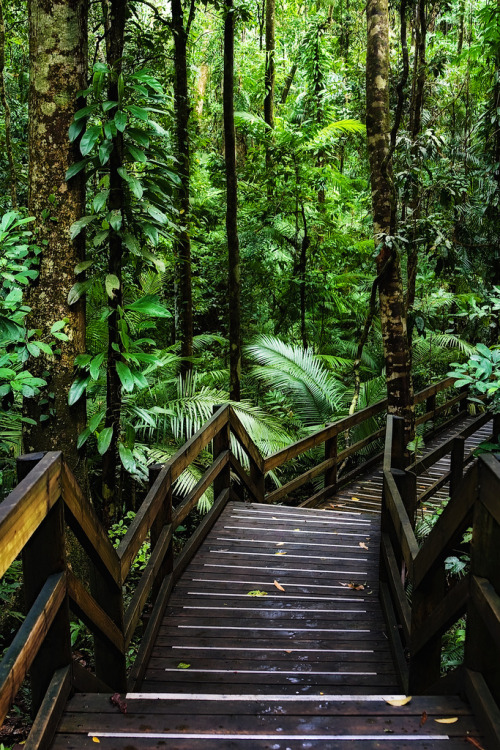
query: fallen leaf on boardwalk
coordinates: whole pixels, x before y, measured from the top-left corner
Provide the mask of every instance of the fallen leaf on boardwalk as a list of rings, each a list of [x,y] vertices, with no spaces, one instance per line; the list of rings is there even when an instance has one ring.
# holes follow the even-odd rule
[[[457,722],[458,721],[458,717],[448,717],[450,718],[446,718],[434,719],[435,722],[445,724],[452,724]]]
[[[93,742],[96,743],[100,743],[100,741],[97,737],[93,736],[92,739]]]
[[[190,668],[191,665],[183,662],[180,662],[177,666],[177,668],[182,669],[186,669]]]
[[[277,544],[276,542],[276,546],[282,546],[286,543],[282,542],[278,542]]]
[[[422,716],[421,714],[420,726],[422,726],[426,723],[428,716],[426,712],[427,711],[423,711]]]
[[[364,549],[367,550],[368,550],[368,546],[363,542],[359,542],[359,546]]]
[[[249,591],[247,595],[249,596],[256,597],[266,596],[267,594],[267,592],[259,590],[252,590],[254,591]]]
[[[466,739],[467,741],[479,750],[485,750],[483,746],[474,738],[467,735]]]
[[[297,528],[292,531],[296,532],[300,532],[300,528]]]
[[[274,586],[279,590],[284,592],[285,590],[279,583],[278,581],[274,580]]]
[[[282,556],[287,554],[287,552],[285,551],[279,551],[275,553],[275,555]]]
[[[289,654],[292,653],[292,650],[285,650],[285,653]]]
[[[393,699],[386,698],[384,699],[386,703],[392,706],[399,707],[406,705],[412,700],[412,696],[405,696],[407,697],[396,699],[397,698]]]
[[[333,509],[335,509],[337,506],[335,504],[331,503],[330,505],[329,503],[329,507]]]
[[[359,502],[360,501],[359,498],[358,498],[354,496],[352,496],[351,499],[353,501]]]
[[[350,582],[348,585],[348,587],[352,589],[357,591],[366,589],[364,588],[366,587],[362,584],[359,584],[354,582]]]
[[[127,712],[127,704],[125,700],[121,698],[120,693],[114,693],[110,698],[111,705],[115,705],[119,709],[121,713],[126,714]]]

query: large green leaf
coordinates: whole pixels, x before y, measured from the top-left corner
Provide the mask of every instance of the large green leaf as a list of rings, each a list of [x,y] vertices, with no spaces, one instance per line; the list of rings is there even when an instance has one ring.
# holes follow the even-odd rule
[[[68,404],[71,406],[77,402],[85,392],[87,386],[90,381],[90,376],[82,377],[76,379],[71,386],[68,395]]]
[[[128,392],[132,392],[134,388],[134,379],[131,372],[130,368],[124,362],[118,361],[116,364],[116,370],[121,382],[124,389]]]
[[[105,428],[99,433],[97,447],[100,455],[104,455],[109,448],[112,439],[113,433],[113,426]]]
[[[126,306],[125,309],[134,311],[154,317],[158,317],[167,318],[172,317],[170,312],[159,301],[158,295],[145,295],[145,296]]]

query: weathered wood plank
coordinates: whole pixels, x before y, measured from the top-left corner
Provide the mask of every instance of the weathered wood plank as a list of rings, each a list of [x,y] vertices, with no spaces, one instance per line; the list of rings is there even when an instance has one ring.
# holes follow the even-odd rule
[[[17,633],[11,645],[7,650],[0,664],[0,722],[4,719],[32,663],[35,658],[66,595],[66,574],[62,572],[49,577]]]
[[[24,745],[25,750],[49,750],[72,687],[71,665],[59,669],[55,672],[45,696],[31,728],[30,733]]]
[[[409,643],[411,631],[411,608],[408,602],[401,580],[401,572],[398,568],[393,548],[388,533],[382,533],[381,548],[382,555],[385,565],[388,583],[399,619],[403,629],[405,642]]]
[[[120,630],[105,611],[87,591],[83,585],[70,570],[68,572],[67,581],[68,593],[73,604],[72,609],[75,609],[77,614],[94,634],[97,632],[105,636],[114,647],[119,651],[123,651],[125,646],[123,635]]]
[[[492,695],[484,678],[480,673],[467,669],[465,671],[465,686],[466,694],[479,724],[486,737],[487,747],[496,748],[500,747],[500,709]]]
[[[230,464],[231,466],[240,478],[245,486],[256,502],[260,502],[264,499],[260,497],[259,491],[253,482],[251,478],[245,471],[243,467],[236,457],[232,453],[230,456]]]
[[[61,496],[60,479],[62,460],[62,452],[49,452],[35,467],[14,489],[0,505],[0,578],[20,553],[30,538],[45,518],[47,513]]]
[[[173,514],[173,524],[174,528],[181,524],[197,503],[200,498],[219,474],[230,463],[230,451],[226,450],[217,456],[217,457],[205,472],[194,488],[176,508]]]
[[[440,602],[434,607],[432,613],[418,628],[414,628],[411,638],[411,651],[413,655],[418,654],[422,649],[426,647],[429,641],[437,635],[441,635],[465,612],[469,595],[469,576],[464,576],[460,581],[456,583]]]
[[[391,472],[387,472],[384,477],[385,497],[385,502],[393,524],[396,535],[400,544],[404,560],[409,571],[413,571],[413,564],[419,550],[418,544],[414,534],[413,528]]]
[[[266,502],[271,503],[277,502],[279,500],[318,476],[324,473],[337,464],[337,458],[330,458],[323,461],[281,487],[266,495]]]

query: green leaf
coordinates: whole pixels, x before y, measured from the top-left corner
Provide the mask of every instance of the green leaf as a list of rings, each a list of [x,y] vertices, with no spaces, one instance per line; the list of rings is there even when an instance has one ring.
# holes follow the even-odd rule
[[[118,106],[118,101],[107,101],[103,102],[102,107],[104,112],[107,112],[117,106]]]
[[[28,351],[32,356],[37,357],[40,355],[40,348],[35,344],[29,341],[26,345]]]
[[[161,211],[154,206],[149,203],[146,208],[147,211],[150,216],[161,224],[165,224],[167,221],[167,216]]]
[[[127,122],[127,114],[119,109],[115,114],[114,118],[114,122],[117,128],[120,132],[124,132]]]
[[[117,373],[124,388],[128,392],[132,392],[134,388],[134,380],[130,368],[124,363],[119,360],[116,364]]]
[[[84,119],[71,123],[69,130],[69,139],[71,143],[76,140],[85,127]]]
[[[48,355],[52,355],[52,349],[49,344],[45,343],[47,342],[38,341],[37,344],[43,353]]]
[[[79,219],[71,225],[70,230],[70,239],[73,240],[78,236],[84,227],[91,223],[95,221],[98,217],[94,215],[89,215],[83,217]]]
[[[118,130],[114,121],[110,121],[104,124],[104,132],[105,136],[109,141],[117,135]]]
[[[60,331],[66,326],[68,321],[66,319],[62,319],[62,320],[57,321],[51,326],[50,333],[53,334],[58,331]]]
[[[87,156],[92,150],[97,141],[100,136],[102,131],[100,126],[93,126],[88,128],[85,133],[82,137],[80,143],[80,151],[83,156]]]
[[[146,156],[143,151],[131,145],[127,145],[127,150],[135,162],[145,163],[147,161]]]
[[[87,366],[91,360],[93,355],[85,353],[87,354],[78,354],[75,358],[75,363],[78,367],[83,368]]]
[[[93,265],[94,261],[92,260],[86,260],[76,265],[74,271],[75,275],[77,275],[85,271],[90,267]]]
[[[127,231],[121,233],[122,242],[129,251],[136,255],[140,254],[140,247],[139,243],[135,237],[131,233]]]
[[[105,286],[106,292],[111,299],[115,297],[114,291],[120,289],[120,282],[117,276],[113,274],[108,274],[105,279]]]
[[[139,199],[143,197],[143,189],[142,185],[139,180],[131,176],[129,179],[130,188],[135,197]]]
[[[133,115],[139,119],[144,120],[142,121],[147,121],[149,117],[148,110],[140,107],[136,105],[129,105],[126,109]]]
[[[103,410],[93,416],[90,420],[88,426],[91,432],[93,432],[97,430],[101,421],[104,417],[106,412]]]
[[[93,243],[94,247],[97,247],[104,242],[107,238],[109,234],[109,230],[106,229],[101,231],[96,234],[93,240]]]
[[[90,435],[92,431],[91,431],[89,427],[86,427],[79,435],[77,441],[77,449],[79,449],[83,446]]]
[[[118,100],[120,104],[123,100],[125,90],[125,86],[123,74],[121,72],[118,78],[117,86],[118,90]]]
[[[149,148],[150,140],[148,136],[141,130],[137,128],[129,128],[128,133],[131,138],[137,143],[145,148]]]
[[[148,382],[144,375],[139,371],[135,369],[131,370],[135,385],[140,389],[148,388]]]
[[[110,445],[112,439],[113,433],[113,427],[108,427],[103,429],[100,433],[98,437],[98,442],[97,447],[100,455],[104,455],[108,449]]]
[[[87,106],[77,111],[74,116],[74,120],[75,122],[89,115],[97,109],[98,105],[97,104],[94,104]]]
[[[130,310],[154,317],[171,318],[171,314],[159,301],[158,295],[145,295],[145,296],[126,306],[125,309]]]
[[[120,209],[116,209],[108,213],[107,218],[110,225],[114,230],[118,232],[121,228],[122,224],[122,214]]]
[[[156,227],[146,222],[141,223],[141,227],[144,233],[155,247],[158,243],[159,235],[158,230]]]
[[[76,303],[89,288],[93,280],[88,279],[82,282],[76,282],[70,290],[68,294],[67,301],[70,306]]]
[[[113,144],[112,140],[106,139],[101,145],[99,149],[99,158],[101,165],[106,164],[113,149]]]
[[[105,353],[100,353],[93,358],[90,364],[89,372],[92,379],[96,381],[98,379],[101,367],[105,357]]]
[[[89,160],[85,159],[71,165],[66,171],[65,178],[67,181],[84,169],[87,164]]]
[[[69,406],[74,405],[81,397],[84,394],[88,384],[90,381],[90,376],[85,377],[76,379],[71,386],[68,395],[68,402]]]
[[[128,448],[122,443],[119,443],[118,448],[121,461],[126,471],[130,472],[134,472],[136,469],[136,463],[134,459],[132,451]]]

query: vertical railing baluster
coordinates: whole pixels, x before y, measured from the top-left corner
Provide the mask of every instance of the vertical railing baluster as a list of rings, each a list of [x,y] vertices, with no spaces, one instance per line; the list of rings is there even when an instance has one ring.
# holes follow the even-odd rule
[[[165,498],[157,515],[151,526],[150,533],[151,554],[155,548],[164,526],[172,523],[172,484],[169,476],[168,479],[168,487]],[[153,602],[158,594],[162,583],[165,577],[171,573],[173,568],[173,541],[171,540],[156,577],[152,589]],[[154,464],[149,467],[149,488],[151,489],[163,468],[163,464]]]

